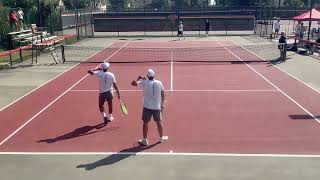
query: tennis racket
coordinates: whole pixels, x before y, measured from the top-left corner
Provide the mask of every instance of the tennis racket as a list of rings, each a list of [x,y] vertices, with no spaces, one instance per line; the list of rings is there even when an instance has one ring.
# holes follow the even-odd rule
[[[120,100],[120,108],[123,114],[127,116],[128,114],[128,110],[127,106],[123,103],[121,99]]]

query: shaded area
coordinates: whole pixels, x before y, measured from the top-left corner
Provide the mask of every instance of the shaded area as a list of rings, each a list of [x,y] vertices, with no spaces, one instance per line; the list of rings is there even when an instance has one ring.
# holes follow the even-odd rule
[[[147,146],[138,146],[140,145],[130,148],[121,150],[121,151],[115,154],[113,154],[107,157],[92,163],[79,165],[78,164],[77,168],[83,168],[86,170],[92,170],[99,167],[104,166],[110,165],[114,164],[131,156],[133,156],[137,154],[135,153],[141,152],[145,150],[150,149],[160,143],[158,141],[157,143]]]
[[[320,116],[316,116],[313,117],[309,115],[305,114],[306,115],[289,115],[290,118],[294,120],[314,120],[314,117],[316,118],[320,118]]]
[[[68,133],[54,138],[40,140],[36,142],[41,143],[54,143],[58,141],[66,140],[79,137],[88,135],[100,132],[112,131],[120,128],[118,127],[111,127],[103,129],[102,128],[106,126],[105,122],[100,124],[92,126],[85,126],[78,128],[73,131]],[[100,130],[101,128],[103,130]]]

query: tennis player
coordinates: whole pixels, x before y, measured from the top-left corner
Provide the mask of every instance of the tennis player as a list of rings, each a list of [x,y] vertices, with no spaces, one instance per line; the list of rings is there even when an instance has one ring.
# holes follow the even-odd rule
[[[148,132],[148,124],[151,120],[152,116],[157,125],[157,127],[160,137],[159,143],[160,142],[164,142],[168,140],[168,136],[163,136],[163,129],[161,121],[162,121],[162,111],[164,108],[164,103],[165,99],[164,88],[162,82],[158,80],[154,79],[155,74],[153,70],[150,68],[147,72],[147,78],[146,78],[139,76],[139,78],[131,83],[133,87],[134,86],[138,86],[143,89],[144,101],[144,106],[142,115],[143,125],[143,138],[138,141],[139,145],[147,146],[148,144],[147,136]]]
[[[182,21],[179,21],[178,29],[178,33],[177,36],[180,37],[184,37],[183,32],[183,25]]]
[[[210,35],[209,34],[210,28],[210,23],[208,19],[206,19],[205,26],[206,36]]]
[[[113,86],[117,92],[118,98],[119,99],[120,99],[120,95],[116,82],[114,74],[110,72],[108,72],[110,65],[108,62],[102,64],[100,68],[93,69],[88,71],[89,74],[94,75],[99,78],[99,108],[103,118],[105,124],[114,120],[114,117],[112,116],[113,108]],[[104,104],[106,100],[108,102],[109,114],[106,114],[104,110]]]

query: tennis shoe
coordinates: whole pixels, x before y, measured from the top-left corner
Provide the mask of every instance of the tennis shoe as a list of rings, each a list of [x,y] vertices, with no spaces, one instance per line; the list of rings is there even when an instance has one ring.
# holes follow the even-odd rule
[[[164,136],[160,137],[160,138],[159,142],[162,143],[168,140],[168,136]]]
[[[104,123],[107,124],[108,124],[109,120],[108,121],[108,117],[103,117]]]
[[[114,118],[111,114],[109,118],[108,117],[108,122],[112,122],[114,119]]]
[[[139,142],[139,145],[143,146],[147,146],[148,144],[148,140],[143,138],[144,139],[139,139],[138,144]]]

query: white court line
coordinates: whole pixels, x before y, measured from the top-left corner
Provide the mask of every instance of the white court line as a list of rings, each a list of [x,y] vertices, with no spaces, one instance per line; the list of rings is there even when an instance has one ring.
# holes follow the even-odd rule
[[[87,155],[149,155],[170,156],[203,156],[222,157],[269,157],[298,158],[320,158],[320,155],[316,154],[317,155],[301,154],[251,154],[229,153],[178,153],[170,151],[171,152],[0,152],[0,155],[82,155],[80,156]]]
[[[173,90],[169,89],[171,90],[164,90],[167,92],[279,92],[279,90],[275,89],[255,89],[257,90],[251,89],[253,90],[248,89],[232,90],[228,89],[224,89],[218,90],[220,89],[214,90],[215,89],[209,90]],[[79,90],[73,89],[75,90],[68,90],[71,92],[99,92],[99,90]],[[121,92],[142,92],[142,90],[118,90]]]
[[[31,118],[16,130],[6,138],[0,143],[0,147],[2,145],[13,136],[24,127],[28,124],[40,114],[43,112],[54,103],[58,100],[70,90],[78,84],[89,75],[87,73],[85,76],[78,81],[68,89],[65,91],[59,96],[50,103],[39,112]],[[128,43],[124,44],[124,46],[123,46],[118,50],[110,56],[104,61],[106,61],[116,54],[117,53],[125,46],[128,45],[126,44]],[[99,66],[98,64],[97,68]]]
[[[317,118],[305,108],[292,98],[278,87],[265,77],[257,71],[252,67],[249,64],[245,63],[246,65],[247,66],[252,70],[266,81],[271,85],[281,92],[284,95],[290,100],[293,102],[308,114],[315,120],[319,123],[320,123],[320,120]],[[226,49],[238,59],[241,61],[243,61],[243,60],[227,48],[224,49]],[[218,43],[220,43],[219,40]]]
[[[298,81],[303,84],[315,91],[319,93],[320,95],[320,91],[311,86],[312,85],[307,84],[298,78],[287,72],[278,66],[276,65],[271,64],[272,66],[277,68],[286,74],[290,76]],[[265,59],[251,51],[244,47],[241,47],[246,50],[252,54],[265,61],[266,61]],[[231,41],[236,44],[238,43]]]
[[[131,46],[133,47],[128,46],[127,48],[129,49],[133,48],[131,49],[156,49],[154,50],[159,49],[166,49],[164,50],[171,49],[193,49],[191,48],[200,49],[207,49],[222,48],[221,46],[191,46],[175,47],[159,47],[151,46],[153,47],[139,46]]]
[[[170,68],[170,73],[171,71],[170,78],[170,90],[173,91],[173,52],[171,49],[171,61],[170,65],[171,63]]]

